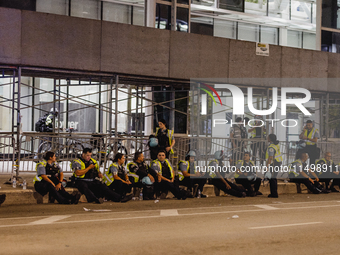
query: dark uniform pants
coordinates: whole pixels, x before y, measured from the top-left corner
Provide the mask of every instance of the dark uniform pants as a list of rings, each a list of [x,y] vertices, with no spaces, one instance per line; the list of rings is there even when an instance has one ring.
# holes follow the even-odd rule
[[[230,185],[231,189],[227,189],[227,188],[224,182],[219,178],[215,178],[213,179],[212,180],[212,184],[217,188],[221,190],[227,194],[238,197],[243,197],[243,194],[244,190],[236,185],[230,182],[226,179],[224,180]]]
[[[113,191],[107,186],[101,182],[97,180],[90,181],[76,180],[75,182],[75,186],[81,193],[85,195],[87,200],[89,203],[94,202],[98,202],[98,198],[100,198],[104,197],[109,200],[116,202],[120,202],[121,198],[122,198],[121,195],[120,195]]]
[[[283,162],[278,162],[274,160],[274,169],[272,169],[271,173],[272,175],[270,179],[269,178],[270,190],[270,194],[273,196],[278,196],[277,189],[277,178],[276,178],[278,174],[278,172],[273,170],[275,170],[275,167],[280,167],[282,163]]]
[[[301,183],[305,185],[309,191],[310,191],[314,194],[320,194],[322,191],[322,187],[319,182],[314,181],[314,185],[308,178],[306,178],[300,175],[299,176],[291,178],[290,177],[290,182],[301,184]]]
[[[155,188],[156,188],[156,192],[165,192],[170,191],[177,199],[181,199],[186,193],[185,191],[181,189],[172,182],[170,182],[162,180],[161,182],[157,182]]]
[[[124,197],[126,194],[131,192],[133,185],[133,181],[132,184],[128,184],[121,182],[123,181],[118,180],[114,180],[109,187],[112,191],[113,190],[121,196]]]
[[[185,186],[191,191],[193,187],[197,184],[198,185],[198,189],[202,192],[205,184],[206,184],[207,180],[206,178],[200,178],[184,177],[184,179],[183,180],[179,182],[179,185]],[[193,194],[194,196],[197,194]]]
[[[43,196],[44,196],[48,193],[49,193],[50,201],[52,197],[56,199],[60,204],[69,204],[71,199],[73,198],[73,196],[67,192],[65,190],[63,186],[61,186],[61,188],[58,192],[52,184],[44,180],[39,181],[41,182],[37,181],[35,182],[34,187],[37,192]]]
[[[318,149],[316,145],[306,145],[305,149],[304,147],[304,152],[308,153],[310,160],[310,165],[313,164],[315,164],[315,162],[318,157],[317,153],[318,151]]]
[[[330,188],[334,188],[334,186],[339,186],[340,189],[340,175],[337,175],[333,173],[324,173],[326,174],[321,174],[319,177],[319,182],[325,182],[326,188],[325,186],[326,190],[328,188],[331,181],[332,179],[333,181]]]
[[[255,191],[256,193],[259,189],[261,184],[261,179],[257,178],[256,180],[248,180],[245,176],[245,178],[240,177],[235,179],[237,184],[241,184],[247,191],[247,194],[250,195]],[[252,185],[254,185],[254,190],[252,186]]]

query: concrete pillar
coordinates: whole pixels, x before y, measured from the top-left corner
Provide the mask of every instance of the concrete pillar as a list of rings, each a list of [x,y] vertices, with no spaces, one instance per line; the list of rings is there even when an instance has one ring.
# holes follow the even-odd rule
[[[279,45],[282,46],[287,46],[287,29],[285,28],[280,28],[279,31]]]
[[[145,0],[145,22],[144,22],[146,27],[155,27],[156,9],[156,0]]]
[[[316,3],[316,45],[315,49],[321,51],[321,39],[322,29],[321,31],[322,25],[322,0],[317,0]]]

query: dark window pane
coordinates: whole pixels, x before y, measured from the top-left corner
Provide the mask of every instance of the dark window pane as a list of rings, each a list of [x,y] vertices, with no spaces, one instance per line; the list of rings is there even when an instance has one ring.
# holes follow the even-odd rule
[[[321,50],[323,51],[336,53],[340,53],[340,34],[327,31],[322,31],[322,39]]]
[[[188,25],[189,9],[185,8],[182,8],[178,7],[177,10],[177,16],[176,31],[188,32]]]
[[[177,3],[180,4],[184,4],[189,5],[189,0],[177,0]]]
[[[36,0],[0,0],[0,7],[13,8],[17,9],[24,10],[36,11]]]
[[[337,24],[337,16],[338,8],[337,1],[333,0],[323,0],[322,3],[322,26],[324,27],[335,28],[339,28],[339,26]]]
[[[159,4],[157,2],[156,7],[156,28],[170,30],[171,28],[171,6]]]
[[[238,11],[240,12],[244,12],[244,0],[220,0],[219,3],[219,8],[230,10]]]

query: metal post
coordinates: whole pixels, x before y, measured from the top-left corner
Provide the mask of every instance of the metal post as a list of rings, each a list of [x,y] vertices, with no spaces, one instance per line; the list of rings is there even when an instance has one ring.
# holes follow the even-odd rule
[[[319,107],[320,111],[319,109],[320,119],[320,136],[322,142],[322,138],[324,133],[324,128],[323,124],[324,126],[323,111],[323,102],[324,100],[322,95],[321,98],[319,100],[320,104],[319,102]]]
[[[57,92],[56,87],[56,79],[54,79],[53,97],[53,111],[54,117],[53,119],[54,123],[52,123],[53,127],[53,132],[54,134],[56,130],[55,126],[56,122],[56,114],[55,116],[56,110],[56,90]]]
[[[19,67],[18,70],[18,75],[17,100],[17,136],[16,140],[17,146],[16,145],[17,151],[17,165],[16,178],[18,179],[19,174],[20,162],[21,145],[20,141],[21,123],[21,114],[20,109],[21,85],[21,67]]]
[[[109,116],[108,120],[109,118],[108,132],[111,133],[112,131],[112,109],[113,111],[112,99],[113,91],[112,93],[113,87],[113,78],[111,78],[110,81],[110,89],[108,94],[109,106],[109,110],[108,114]]]
[[[325,125],[326,131],[326,141],[328,141],[329,131],[329,93],[327,93],[326,96],[326,122],[325,120],[326,127]]]
[[[132,127],[131,114],[131,110],[132,96],[131,98],[132,92],[131,85],[129,85],[128,89],[128,93],[129,97],[127,103],[127,132],[130,136],[131,135]]]
[[[99,105],[99,114],[98,123],[99,121],[98,128],[98,132],[101,133],[102,133],[102,108],[101,99],[102,83],[101,85],[102,81],[102,79],[100,76],[99,85],[99,97],[98,101]]]
[[[175,104],[175,91],[172,85],[171,88],[172,92],[170,94],[171,99],[170,106],[171,110],[170,111],[170,118],[169,129],[174,129],[175,117],[175,110],[174,112]]]
[[[115,134],[118,139],[118,91],[119,77],[117,74],[115,77],[115,90],[116,88],[115,93]],[[115,145],[115,152],[117,152],[118,146],[117,148],[118,144],[116,142]]]

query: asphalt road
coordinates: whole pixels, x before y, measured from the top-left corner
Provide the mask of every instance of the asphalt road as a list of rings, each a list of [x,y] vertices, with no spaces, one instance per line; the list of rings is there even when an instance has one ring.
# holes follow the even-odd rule
[[[339,252],[340,226],[339,216],[340,208],[340,194],[333,194],[317,195],[306,194],[290,195],[283,195],[278,199],[261,198],[259,197],[242,199],[229,197],[214,197],[206,199],[189,199],[182,201],[171,199],[162,200],[158,203],[151,201],[134,201],[124,204],[107,202],[101,205],[92,204],[64,205],[51,204],[14,206],[0,206],[0,254],[138,254],[323,254],[335,254]],[[107,210],[105,211],[85,211],[84,208],[94,210]]]

